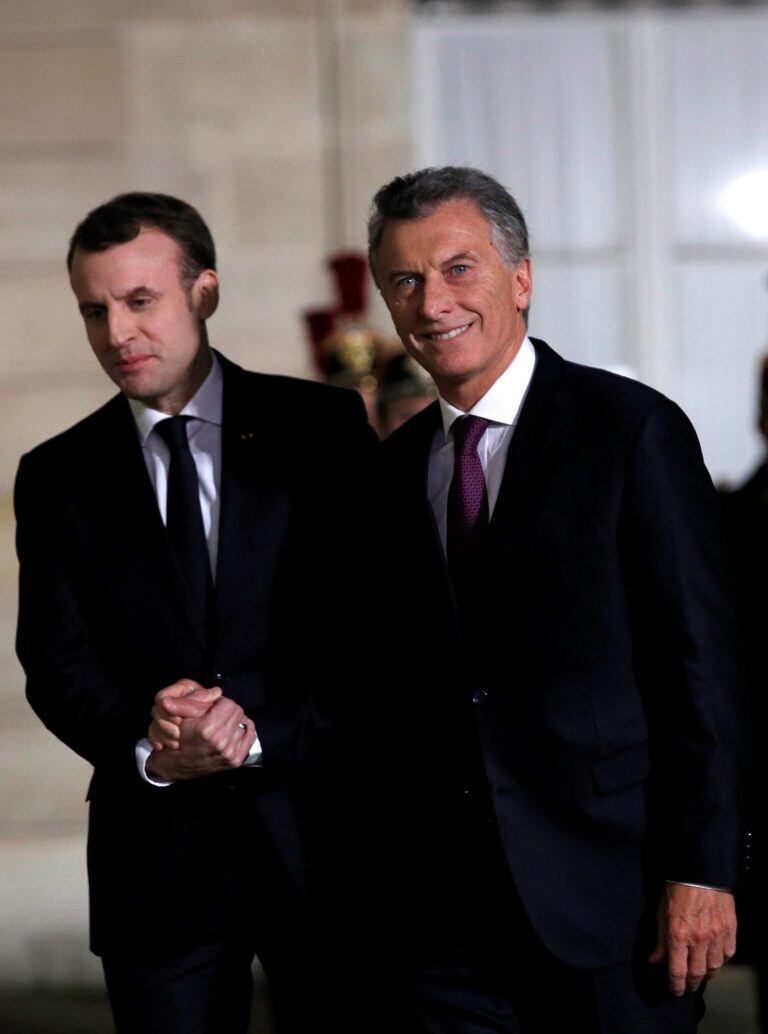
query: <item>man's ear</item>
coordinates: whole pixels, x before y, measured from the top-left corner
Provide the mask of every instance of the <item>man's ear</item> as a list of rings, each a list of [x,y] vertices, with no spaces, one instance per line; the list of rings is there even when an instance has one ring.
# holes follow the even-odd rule
[[[218,306],[219,298],[219,284],[218,277],[215,271],[210,268],[200,273],[192,288],[192,306],[196,311],[199,318],[204,321],[214,314]]]
[[[516,305],[519,311],[525,312],[529,309],[532,290],[532,282],[531,263],[528,257],[518,264],[514,271],[514,292]]]

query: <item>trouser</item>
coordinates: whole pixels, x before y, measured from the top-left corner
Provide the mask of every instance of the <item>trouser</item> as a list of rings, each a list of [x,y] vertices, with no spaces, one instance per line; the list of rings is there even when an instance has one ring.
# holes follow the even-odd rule
[[[341,1011],[344,978],[327,912],[318,899],[310,901],[291,876],[258,815],[248,821],[245,834],[221,849],[228,851],[229,863],[217,876],[230,917],[225,931],[201,932],[191,942],[189,937],[173,939],[174,923],[190,904],[174,892],[174,886],[157,886],[157,909],[146,916],[145,935],[139,944],[112,944],[101,952],[109,997],[118,1034],[245,1034],[248,1026],[252,993],[251,965],[256,955],[265,973],[275,1029],[281,1034],[303,1034],[325,1025]],[[233,822],[239,821],[242,829],[246,807],[234,807]],[[200,881],[212,878],[201,871]]]
[[[431,857],[417,876],[411,911],[413,925],[410,956],[415,1022],[412,1029],[422,1034],[693,1034],[704,1011],[702,991],[676,998],[668,990],[666,963],[651,966],[646,960],[654,944],[650,927],[644,944],[639,938],[637,958],[602,969],[578,970],[556,959],[538,937],[517,894],[489,808],[479,806],[467,817],[456,816],[454,850]],[[560,907],[568,909],[566,898]]]

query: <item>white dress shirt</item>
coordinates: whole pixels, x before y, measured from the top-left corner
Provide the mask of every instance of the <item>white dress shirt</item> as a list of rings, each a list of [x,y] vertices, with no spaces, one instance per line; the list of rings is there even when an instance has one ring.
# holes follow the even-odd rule
[[[220,365],[214,353],[211,371],[192,399],[184,406],[179,415],[191,417],[186,428],[191,452],[197,471],[202,515],[213,579],[215,584],[218,547],[221,477],[223,391],[223,379]],[[158,504],[162,520],[166,524],[168,474],[170,459],[169,447],[154,430],[159,422],[168,418],[168,414],[155,410],[138,400],[129,399],[129,404],[138,432],[144,459]],[[143,780],[158,786],[169,786],[169,782],[153,779],[146,773],[146,763],[153,749],[145,737],[137,743],[135,754],[138,768]],[[261,747],[257,736],[244,763],[250,766],[260,764],[262,757]]]
[[[214,582],[217,562],[221,475],[221,435],[223,400],[223,382],[220,364],[214,354],[212,367],[205,380],[191,400],[184,406],[179,415],[190,416],[186,429],[191,453],[197,469],[202,516]],[[168,414],[157,411],[137,400],[129,399],[129,404],[137,429],[144,459],[155,494],[162,519],[166,523],[168,473],[171,453],[159,434],[153,432],[158,423],[168,418]]]
[[[470,414],[485,418],[490,422],[479,442],[477,450],[485,477],[490,518],[493,512],[499,493],[510,442],[533,375],[536,361],[535,349],[527,336],[511,363],[478,402],[469,410]],[[443,426],[437,430],[432,444],[428,466],[427,492],[445,554],[447,538],[447,513],[448,495],[454,467],[454,441],[450,430],[455,420],[466,414],[441,397],[439,401]]]

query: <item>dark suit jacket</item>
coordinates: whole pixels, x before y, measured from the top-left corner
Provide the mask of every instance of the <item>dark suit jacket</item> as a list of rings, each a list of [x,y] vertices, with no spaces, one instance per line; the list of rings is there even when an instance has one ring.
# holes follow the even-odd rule
[[[399,560],[410,576],[410,592],[400,596],[400,620],[418,633],[420,653],[397,691],[403,715],[397,726],[405,801],[413,816],[409,855],[437,872],[455,848],[456,818],[467,768],[462,760],[478,745],[511,878],[539,936],[556,956],[575,967],[600,967],[632,959],[643,911],[665,878],[731,888],[737,879],[740,851],[736,783],[740,684],[734,660],[732,617],[722,583],[717,501],[693,430],[683,413],[663,395],[630,380],[566,362],[542,342],[535,342],[538,363],[510,447],[500,493],[490,526],[480,647],[470,650],[463,636],[425,488],[426,465],[439,414],[437,403],[414,418],[384,443],[384,463],[391,527],[402,529]]]
[[[22,457],[17,482],[18,551],[21,563],[18,653],[27,674],[27,697],[52,732],[95,766],[90,791],[89,865],[93,948],[97,951],[146,939],[147,924],[162,885],[172,893],[177,918],[152,935],[192,942],[229,928],[239,904],[230,888],[234,830],[225,804],[232,789],[245,791],[246,809],[239,795],[240,827],[261,820],[271,834],[284,863],[302,889],[307,887],[307,820],[309,769],[320,763],[349,674],[339,659],[352,612],[365,609],[350,575],[360,528],[360,464],[366,465],[375,442],[356,394],[301,381],[246,372],[222,358],[224,381],[221,506],[214,628],[208,642],[186,605],[186,593],[167,541],[126,398],[119,396],[69,430]],[[184,676],[219,685],[253,717],[264,752],[264,767],[179,783],[161,791],[138,777],[133,747],[146,732],[154,693]]]
[[[762,784],[766,719],[768,715],[765,692],[766,650],[766,628],[768,616],[768,465],[763,461],[740,488],[722,494],[726,533],[732,562],[738,612],[745,642],[749,691],[749,710],[747,762],[747,819],[750,830],[747,871],[742,892],[739,938],[739,960],[757,963],[764,984],[768,975],[768,948],[765,944],[764,919],[768,905],[768,828]],[[760,997],[764,1009],[768,1008],[768,995],[761,988]]]

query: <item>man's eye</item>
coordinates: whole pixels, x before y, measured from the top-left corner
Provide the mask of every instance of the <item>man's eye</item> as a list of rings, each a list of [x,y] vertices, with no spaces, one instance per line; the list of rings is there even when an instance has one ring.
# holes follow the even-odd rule
[[[452,272],[456,274],[461,275],[467,272],[470,268],[465,264],[458,263],[451,267]]]
[[[83,316],[86,321],[96,321],[102,319],[105,314],[105,310],[101,307],[91,307],[83,310]]]
[[[398,279],[396,283],[396,287],[409,287],[413,286],[416,282],[416,276],[406,276]]]
[[[142,309],[147,307],[151,303],[151,298],[147,296],[138,296],[131,300],[131,304],[132,308],[137,309]]]

